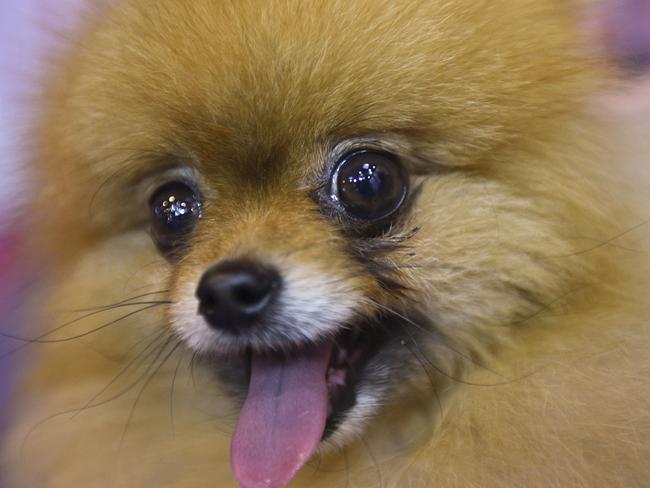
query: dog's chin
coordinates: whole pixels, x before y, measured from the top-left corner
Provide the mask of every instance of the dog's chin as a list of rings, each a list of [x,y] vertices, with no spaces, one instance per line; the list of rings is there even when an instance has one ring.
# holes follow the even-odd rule
[[[319,450],[325,452],[341,448],[358,438],[369,422],[380,413],[383,405],[387,404],[409,371],[413,358],[405,344],[404,332],[408,319],[390,315],[363,320],[341,326],[334,338],[321,338],[333,342],[333,347],[327,370],[328,414]],[[220,381],[237,402],[242,404],[246,398],[251,374],[252,348],[233,355],[232,350],[225,356],[216,351],[206,354],[205,350],[201,351],[201,364],[216,373]],[[293,354],[300,354],[301,350],[313,347],[312,343],[298,344],[291,342],[284,347],[283,353],[289,357]],[[262,354],[266,351],[255,348],[255,354]]]

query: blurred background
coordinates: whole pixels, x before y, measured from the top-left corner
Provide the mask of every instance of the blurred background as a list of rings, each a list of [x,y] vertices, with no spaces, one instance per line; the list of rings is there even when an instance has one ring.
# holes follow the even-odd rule
[[[32,108],[38,98],[38,81],[46,61],[65,48],[65,33],[78,29],[87,6],[93,0],[0,0],[0,202],[0,333],[19,330],[21,321],[27,320],[28,306],[20,306],[31,295],[29,291],[38,274],[20,259],[24,220],[17,211],[30,193],[29,178],[21,162],[29,152],[29,139],[23,136],[30,119]],[[593,109],[617,122],[636,139],[650,140],[650,0],[602,0],[591,4],[585,10],[584,24],[592,39],[594,51],[605,55],[620,73],[620,82],[593,100]],[[11,380],[17,373],[15,355],[10,353],[16,346],[15,341],[0,338],[0,425],[1,429],[3,405],[11,388]]]
[[[30,191],[29,178],[21,162],[29,151],[28,139],[23,137],[31,116],[31,109],[38,94],[38,86],[44,62],[54,51],[62,48],[61,33],[74,29],[81,12],[82,2],[77,0],[0,0],[0,273],[0,333],[19,330],[21,322],[26,321],[29,308],[25,304],[37,279],[37,271],[29,267],[34,263],[21,262],[22,241],[24,220],[18,208],[27,200]],[[10,352],[17,347],[16,341],[0,337],[0,431],[5,420],[1,414],[17,373],[16,360],[17,355]]]

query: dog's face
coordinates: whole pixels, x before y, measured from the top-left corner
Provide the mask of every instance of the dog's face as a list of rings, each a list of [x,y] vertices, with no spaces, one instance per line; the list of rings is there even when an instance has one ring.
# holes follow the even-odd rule
[[[589,198],[573,177],[583,165],[578,144],[568,145],[572,116],[588,83],[590,68],[580,60],[573,9],[565,1],[343,2],[183,2],[165,1],[128,2],[90,35],[57,84],[44,132],[46,172],[68,188],[49,203],[62,205],[53,221],[60,228],[75,228],[84,247],[111,236],[135,232],[152,241],[147,253],[165,258],[163,282],[169,299],[164,327],[215,369],[235,395],[246,399],[233,442],[234,468],[244,484],[261,469],[260,463],[239,453],[257,443],[274,464],[284,455],[290,467],[270,468],[276,483],[290,476],[320,442],[345,445],[388,403],[428,391],[485,358],[536,310],[569,290],[589,267],[582,261],[561,259],[576,251],[571,231],[588,219]],[[297,452],[270,453],[281,444],[296,444]],[[67,237],[65,248],[80,252]]]

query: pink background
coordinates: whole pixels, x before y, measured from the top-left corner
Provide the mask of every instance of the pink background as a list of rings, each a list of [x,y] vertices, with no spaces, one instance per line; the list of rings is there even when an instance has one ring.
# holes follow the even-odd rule
[[[52,49],[61,43],[55,42],[54,29],[71,27],[82,3],[78,0],[0,0],[0,260],[0,331],[11,332],[19,331],[21,322],[25,320],[27,311],[22,304],[29,294],[37,275],[34,264],[25,259],[21,259],[21,220],[17,210],[28,189],[28,176],[21,168],[20,162],[25,143],[20,141],[20,134],[24,129],[29,112],[29,99],[35,94],[41,57],[47,49]],[[5,410],[4,405],[11,389],[10,372],[14,373],[17,362],[21,356],[17,354],[0,359],[0,414]],[[0,338],[0,356],[17,345],[15,341]],[[4,419],[0,417],[0,430]]]

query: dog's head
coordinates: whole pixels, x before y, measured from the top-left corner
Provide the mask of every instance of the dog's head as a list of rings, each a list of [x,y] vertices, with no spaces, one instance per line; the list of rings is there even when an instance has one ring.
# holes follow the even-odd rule
[[[243,482],[262,475],[284,483],[320,443],[345,444],[386,404],[431,388],[491,353],[517,326],[572,287],[590,268],[581,257],[566,259],[585,244],[572,238],[582,226],[593,223],[590,191],[575,177],[588,169],[574,118],[582,93],[590,88],[592,67],[581,57],[574,11],[565,1],[341,2],[183,2],[165,1],[127,2],[91,33],[56,82],[43,134],[45,174],[63,183],[45,196],[56,227],[74,230],[85,245],[129,231],[151,236],[150,254],[163,254],[169,300],[166,328],[222,373],[231,390],[247,397],[232,446],[235,468]],[[76,249],[69,234],[61,251]]]

